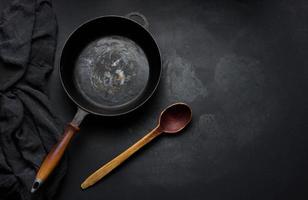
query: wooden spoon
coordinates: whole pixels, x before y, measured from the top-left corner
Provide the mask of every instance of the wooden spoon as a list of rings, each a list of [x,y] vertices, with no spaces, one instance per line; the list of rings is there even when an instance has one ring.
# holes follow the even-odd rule
[[[109,162],[100,168],[92,174],[81,184],[81,189],[85,189],[91,186],[101,179],[127,159],[137,151],[156,137],[162,133],[166,133],[171,134],[177,133],[183,129],[191,120],[192,116],[192,112],[189,106],[183,103],[176,103],[171,105],[161,112],[157,126],[145,136],[125,151]]]

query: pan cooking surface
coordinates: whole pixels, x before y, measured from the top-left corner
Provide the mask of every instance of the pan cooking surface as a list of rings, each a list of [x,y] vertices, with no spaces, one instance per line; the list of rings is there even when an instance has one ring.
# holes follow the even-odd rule
[[[83,97],[95,105],[101,107],[115,107],[124,105],[137,99],[143,92],[147,84],[149,77],[149,64],[146,56],[143,50],[133,41],[127,38],[120,36],[108,36],[95,40],[87,45],[80,54],[76,62],[74,72],[74,82]]]

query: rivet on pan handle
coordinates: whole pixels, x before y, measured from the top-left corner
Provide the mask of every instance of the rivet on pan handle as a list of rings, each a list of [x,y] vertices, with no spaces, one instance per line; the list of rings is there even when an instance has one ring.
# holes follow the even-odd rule
[[[145,16],[142,14],[138,12],[130,12],[132,13],[128,13],[128,14],[124,16],[135,21],[143,26],[147,29],[149,28],[149,23]],[[136,20],[136,17],[142,19],[140,20]],[[139,22],[142,21],[142,23]]]

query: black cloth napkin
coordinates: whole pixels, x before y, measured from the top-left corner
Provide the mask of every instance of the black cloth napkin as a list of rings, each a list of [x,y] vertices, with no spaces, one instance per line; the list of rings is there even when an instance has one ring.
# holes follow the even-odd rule
[[[35,195],[29,193],[37,171],[44,157],[55,143],[60,134],[63,129],[63,124],[56,118],[51,109],[46,90],[48,78],[53,68],[57,36],[57,24],[55,16],[52,10],[51,0],[14,0],[10,5],[2,14],[0,21],[0,199],[24,200],[33,199],[52,199],[66,170],[66,159],[62,161],[60,165],[55,171],[50,178]]]

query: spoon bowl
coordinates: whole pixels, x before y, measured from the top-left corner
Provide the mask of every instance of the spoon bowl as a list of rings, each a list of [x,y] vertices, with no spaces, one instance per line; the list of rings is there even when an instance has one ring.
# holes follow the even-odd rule
[[[187,124],[191,121],[192,117],[192,112],[190,108],[187,104],[181,103],[176,103],[172,105],[171,105],[163,111],[162,112],[160,116],[159,123],[159,128],[160,126],[162,132],[166,133],[171,134],[177,133],[186,127]]]

